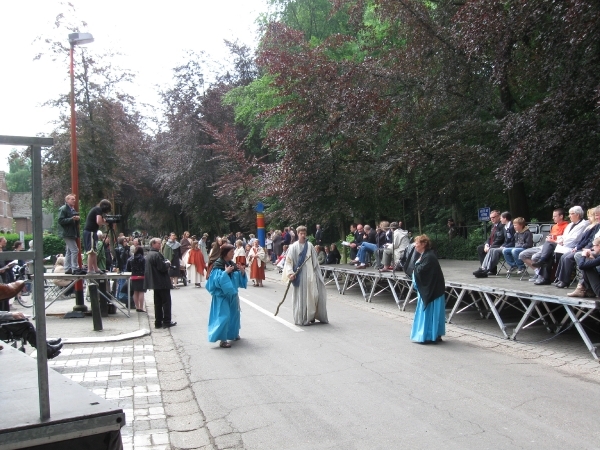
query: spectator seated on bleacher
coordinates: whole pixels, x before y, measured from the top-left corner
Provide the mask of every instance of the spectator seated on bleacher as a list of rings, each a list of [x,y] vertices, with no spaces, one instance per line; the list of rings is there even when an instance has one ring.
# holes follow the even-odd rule
[[[405,252],[410,243],[407,231],[402,229],[397,222],[392,222],[390,227],[393,231],[393,239],[392,244],[386,244],[383,254],[382,263],[384,267],[381,271],[393,271],[401,268],[401,262],[405,254]]]
[[[390,223],[387,221],[381,221],[378,226],[376,230],[376,243],[377,249],[374,253],[375,257],[375,267],[378,269],[383,269],[382,261],[384,248],[387,243],[392,243],[393,237],[393,233],[391,232]]]
[[[490,221],[492,222],[492,226],[488,240],[483,244],[479,245],[477,248],[480,264],[480,269],[473,273],[483,273],[481,270],[486,256],[490,248],[500,248],[504,242],[505,237],[504,234],[504,226],[501,222],[501,213],[497,210],[493,210],[490,214]],[[491,273],[496,274],[496,268],[494,267]]]
[[[496,230],[496,236],[501,235],[503,239],[499,246],[496,246],[499,241],[496,239],[493,246],[488,246],[487,250],[484,249],[486,255],[479,269],[472,274],[477,278],[484,278],[490,275],[495,275],[497,272],[497,265],[501,256],[502,256],[504,249],[514,247],[515,231],[512,221],[512,215],[508,212],[504,212],[500,215],[501,233]]]
[[[556,273],[556,281],[552,284],[559,288],[567,288],[571,282],[571,278],[577,262],[582,256],[582,250],[586,249],[592,249],[593,241],[596,237],[600,237],[600,205],[587,211],[588,215],[589,224],[584,230],[579,239],[575,244],[575,247],[570,251],[563,254],[559,261]]]
[[[362,269],[366,267],[370,264],[371,255],[377,250],[377,234],[375,230],[370,227],[370,225],[364,225],[364,231],[362,237],[362,241],[359,247],[356,259],[350,263],[357,265],[356,269]]]
[[[317,254],[317,258],[319,265],[322,265],[326,263],[326,258],[327,256],[325,252],[320,245],[316,245],[315,248],[315,250]]]
[[[575,291],[567,294],[570,297],[600,297],[600,237],[596,237],[593,242],[593,250],[587,249],[582,250],[582,259],[579,261],[578,266],[583,275],[583,279],[578,285]]]
[[[552,217],[555,224],[551,228],[549,236],[555,239],[563,234],[565,229],[569,223],[568,221],[564,220],[565,211],[561,208],[558,208],[553,211],[553,215]],[[528,266],[532,267],[533,262],[537,262],[541,257],[541,247],[534,247],[527,249],[519,254],[519,259]],[[538,277],[538,271],[536,268],[536,273],[528,280],[531,282],[537,281]]]
[[[540,257],[531,266],[539,268],[538,278],[533,284],[540,285],[549,285],[551,282],[551,270],[555,260],[559,260],[563,254],[572,251],[580,237],[589,223],[584,217],[584,210],[579,206],[575,206],[569,209],[569,214],[570,222],[564,230],[563,234],[555,237],[549,236],[543,244]]]
[[[333,243],[329,248],[325,264],[339,264],[341,260],[341,255],[338,249],[337,248],[336,244]]]
[[[524,263],[519,258],[519,254],[525,250],[533,246],[533,235],[526,225],[524,218],[519,217],[513,220],[514,231],[515,231],[514,247],[508,247],[503,249],[502,253],[506,262],[509,267],[508,271],[511,272],[517,271],[518,274],[522,274],[526,270]]]

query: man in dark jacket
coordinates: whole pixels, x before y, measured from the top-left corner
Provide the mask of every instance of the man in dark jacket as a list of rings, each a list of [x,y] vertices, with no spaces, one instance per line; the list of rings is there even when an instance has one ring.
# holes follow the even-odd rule
[[[477,249],[481,266],[490,248],[497,248],[501,247],[505,239],[504,230],[504,226],[501,222],[501,215],[499,210],[493,210],[490,214],[490,220],[493,224],[490,232],[490,236],[488,240],[483,244],[478,246]]]
[[[79,224],[80,218],[75,208],[76,202],[76,198],[74,194],[68,194],[65,198],[65,204],[59,209],[58,224],[58,236],[64,239],[66,245],[65,258],[65,274],[70,274],[79,269],[78,258],[79,251],[77,243],[79,236]]]
[[[487,253],[479,269],[472,274],[477,278],[484,278],[490,275],[497,275],[497,265],[504,249],[507,248],[513,248],[515,244],[515,231],[512,222],[512,215],[507,211],[500,214],[502,229],[502,233],[496,232],[494,243],[487,248]],[[501,235],[503,238],[501,242],[496,238]]]
[[[150,289],[154,290],[155,328],[168,328],[176,325],[176,322],[172,322],[171,317],[171,297],[170,292],[172,286],[168,271],[171,263],[160,253],[161,241],[159,238],[153,238],[150,242],[150,250],[146,257],[144,281],[144,289]]]

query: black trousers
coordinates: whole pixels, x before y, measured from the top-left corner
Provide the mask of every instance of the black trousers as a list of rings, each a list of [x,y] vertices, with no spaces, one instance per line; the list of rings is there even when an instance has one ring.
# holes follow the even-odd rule
[[[584,284],[588,287],[592,289],[597,297],[600,297],[600,275],[596,269],[596,268],[589,269],[583,270],[583,274]]]
[[[551,281],[552,268],[555,262],[556,263],[560,266],[560,262],[562,259],[563,254],[559,253],[554,253],[543,260],[547,263],[545,265],[539,268],[539,275],[547,281]]]
[[[25,339],[32,347],[36,348],[36,332],[33,324],[26,320],[19,320],[12,322],[4,322],[0,324],[0,339],[6,341],[12,338],[17,339]]]
[[[559,262],[558,267],[556,273],[556,278],[564,283],[568,285],[571,281],[571,277],[576,265],[574,257],[576,252],[570,252],[563,255]]]
[[[164,323],[171,323],[171,300],[170,289],[155,289],[154,294],[155,325],[160,326]]]

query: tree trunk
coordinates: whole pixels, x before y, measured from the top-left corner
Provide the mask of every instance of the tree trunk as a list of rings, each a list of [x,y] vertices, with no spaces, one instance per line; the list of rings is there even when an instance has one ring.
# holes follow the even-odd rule
[[[526,221],[530,221],[530,213],[528,205],[528,201],[525,186],[523,182],[515,183],[512,188],[508,190],[509,209],[513,217],[514,218],[519,217],[523,217]]]

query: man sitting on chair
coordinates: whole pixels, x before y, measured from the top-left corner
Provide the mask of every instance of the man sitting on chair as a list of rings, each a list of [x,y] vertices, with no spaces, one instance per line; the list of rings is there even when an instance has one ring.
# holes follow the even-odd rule
[[[532,266],[540,268],[537,279],[533,284],[540,285],[546,285],[550,284],[551,268],[555,259],[560,259],[564,253],[569,253],[575,248],[579,238],[589,223],[584,217],[583,209],[579,206],[575,206],[569,209],[569,214],[570,222],[566,227],[562,235],[555,237],[549,235],[542,247],[540,256],[538,260],[532,263]]]
[[[404,255],[405,251],[410,244],[410,240],[407,231],[402,229],[397,222],[392,222],[390,227],[393,231],[392,245],[386,244],[383,255],[382,263],[384,267],[381,271],[393,271],[399,264]]]
[[[514,247],[515,231],[512,222],[512,215],[508,212],[503,212],[500,216],[501,229],[496,231],[493,245],[487,248],[486,255],[479,269],[472,274],[477,278],[484,278],[490,275],[497,275],[497,265],[500,257],[504,249]],[[503,236],[503,241],[499,243],[497,238],[499,235]],[[498,212],[494,211],[490,216],[491,216]]]
[[[490,220],[492,223],[492,227],[490,232],[490,236],[486,242],[478,246],[477,249],[481,268],[483,266],[483,262],[490,248],[499,248],[504,241],[504,228],[500,220],[501,219],[499,210],[493,210],[490,214]]]
[[[549,236],[555,238],[562,235],[569,222],[564,219],[565,212],[562,208],[558,208],[553,211],[552,217],[555,224],[551,228]],[[519,259],[528,266],[533,267],[533,263],[541,258],[541,247],[533,247],[526,250],[519,254]],[[536,269],[536,273],[528,280],[531,282],[537,281],[538,277],[538,269]]]
[[[36,348],[36,332],[34,327],[21,312],[12,312],[0,311],[0,339],[7,340],[11,338],[22,339],[26,340],[32,347]],[[61,338],[51,340],[47,340],[46,348],[47,352],[47,358],[51,359],[59,355],[63,345]],[[11,298],[24,288],[24,281],[18,281],[7,285],[2,285],[4,289],[2,297]]]
[[[357,265],[357,269],[361,269],[367,267],[370,261],[372,255],[377,249],[377,233],[368,225],[364,225],[364,233],[362,237],[362,242],[359,248],[356,259],[352,263]]]

